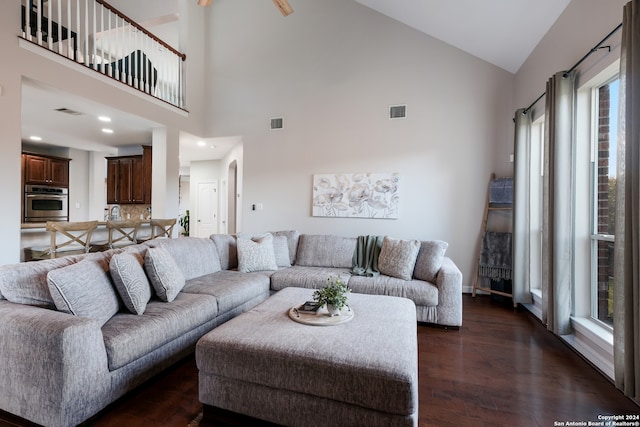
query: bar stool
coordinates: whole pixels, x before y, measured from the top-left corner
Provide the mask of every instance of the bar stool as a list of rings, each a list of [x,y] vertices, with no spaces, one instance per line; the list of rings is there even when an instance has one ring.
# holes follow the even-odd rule
[[[111,220],[107,221],[106,225],[109,234],[108,243],[110,249],[136,244],[137,242],[137,234],[140,228],[142,221],[139,219],[130,219],[128,220],[123,220],[117,221]]]
[[[177,222],[177,218],[165,219],[155,219],[150,219],[151,234],[145,238],[139,239],[136,241],[141,242],[157,238],[172,238],[173,230],[174,227]]]
[[[50,232],[51,238],[51,243],[49,246],[29,248],[30,256],[26,259],[35,260],[57,258],[68,255],[86,253],[90,251],[91,245],[91,237],[93,232],[97,227],[99,221],[71,222],[56,222],[48,221],[46,224],[46,230]]]
[[[140,219],[129,219],[127,220],[108,220],[106,223],[106,228],[108,232],[108,240],[100,242],[93,242],[91,251],[96,252],[133,245],[138,243],[137,238],[137,234],[141,226],[142,222]]]

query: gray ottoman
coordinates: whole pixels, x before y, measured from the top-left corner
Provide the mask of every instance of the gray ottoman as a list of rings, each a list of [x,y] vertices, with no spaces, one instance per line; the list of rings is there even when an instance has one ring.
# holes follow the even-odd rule
[[[196,359],[199,372],[199,399],[204,405],[287,426],[417,426],[418,415],[417,352],[417,329],[415,304],[409,299],[377,295],[350,294],[349,303],[356,316],[349,322],[333,326],[312,326],[296,323],[288,317],[290,307],[312,299],[313,290],[287,287],[251,310],[218,327],[200,339],[196,348]]]

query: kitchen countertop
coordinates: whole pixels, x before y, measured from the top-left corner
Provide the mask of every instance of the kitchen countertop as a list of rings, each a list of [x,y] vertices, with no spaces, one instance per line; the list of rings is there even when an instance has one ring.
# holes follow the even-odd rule
[[[46,228],[46,224],[45,222],[41,222],[39,223],[22,223],[21,226],[21,230],[35,230],[44,229]],[[107,222],[105,221],[99,221],[97,226],[105,226]],[[142,224],[149,224],[150,220],[146,219],[141,221]]]

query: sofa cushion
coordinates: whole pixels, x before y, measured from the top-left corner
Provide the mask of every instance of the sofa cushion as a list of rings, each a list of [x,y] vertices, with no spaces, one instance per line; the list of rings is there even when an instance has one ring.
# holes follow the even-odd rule
[[[318,267],[309,267],[296,265],[292,267],[278,270],[271,275],[271,290],[278,291],[288,287],[293,287],[317,289],[327,286],[327,281],[330,277],[337,278],[341,278],[344,283],[348,282],[351,276],[349,270],[344,268]]]
[[[60,311],[78,316],[85,317],[97,320],[102,325],[119,311],[119,300],[108,274],[108,263],[103,260],[93,258],[83,260],[77,263],[51,271],[47,274],[48,287],[56,307]]]
[[[0,292],[4,298],[11,302],[16,303],[51,308],[56,308],[48,288],[47,277],[47,273],[52,270],[73,264],[85,257],[87,255],[83,254],[81,255],[75,255],[53,259],[30,262],[25,262],[17,264],[11,264],[0,266]]]
[[[286,237],[289,250],[289,257],[290,265],[293,265],[295,263],[297,250],[300,236],[300,233],[296,230],[284,230],[280,231],[270,232],[275,237],[282,236]]]
[[[383,242],[378,261],[378,267],[380,272],[385,275],[398,278],[405,280],[411,280],[420,246],[420,242],[416,240],[401,240],[395,239],[385,236]]]
[[[286,267],[290,267],[291,263],[287,238],[288,237],[280,235],[282,236],[273,236],[273,244],[275,259],[277,267],[281,268]]]
[[[237,271],[225,270],[218,272],[192,279],[187,282],[181,293],[189,293],[210,295],[215,297],[217,301],[218,314],[224,314],[259,296],[269,296],[270,282],[269,277],[263,274],[257,273],[241,273]]]
[[[238,271],[243,272],[251,272],[267,270],[277,270],[278,266],[276,263],[273,241],[273,236],[269,233],[258,236],[251,236],[242,234],[237,236],[238,267]]]
[[[173,301],[185,284],[185,278],[176,262],[166,249],[162,247],[157,247],[153,248],[149,248],[146,254],[144,264],[144,268],[156,293],[161,300],[167,302]]]
[[[434,283],[438,272],[441,268],[445,253],[448,247],[448,243],[443,241],[436,240],[434,241],[422,241],[419,250],[413,275],[417,279]]]
[[[186,280],[215,272],[221,270],[220,260],[218,254],[215,243],[209,238],[185,237],[171,239],[153,239],[145,243],[151,247],[164,247],[174,259]]]
[[[144,313],[146,306],[152,296],[151,286],[143,268],[144,259],[140,254],[124,252],[113,256],[110,262],[110,270],[112,279],[117,290],[124,304],[131,313],[140,315]]]
[[[431,283],[419,280],[407,280],[381,275],[375,277],[353,276],[349,279],[348,285],[352,292],[379,295],[384,295],[407,298],[412,300],[418,306],[432,306],[434,307],[438,305],[438,290],[437,286]]]
[[[119,313],[110,319],[102,328],[109,369],[114,370],[138,360],[164,345],[206,323],[214,320],[217,314],[216,299],[210,296],[181,293],[169,304],[155,300],[150,301],[143,315],[139,316],[124,312]]]
[[[301,266],[347,268],[352,268],[353,255],[355,251],[357,242],[357,238],[345,237],[330,235],[317,235],[301,234],[299,241],[295,264]]]
[[[238,268],[237,249],[236,236],[232,234],[214,234],[209,237],[214,241],[218,253],[222,271],[223,270],[230,270]]]

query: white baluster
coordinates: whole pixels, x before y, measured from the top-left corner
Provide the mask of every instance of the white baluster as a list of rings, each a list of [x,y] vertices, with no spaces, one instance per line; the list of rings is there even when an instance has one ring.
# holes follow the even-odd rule
[[[134,30],[134,42],[132,56],[133,65],[132,69],[133,77],[133,86],[138,90],[140,84],[139,73],[138,53],[139,39],[139,31],[136,27]]]
[[[113,33],[113,39],[112,58],[113,76],[116,80],[120,80],[120,70],[118,66],[118,59],[120,58],[119,54],[120,44],[119,36],[118,17],[117,15],[113,14],[114,24],[114,28],[112,29]]]
[[[120,45],[118,57],[122,64],[120,72],[120,81],[126,83],[126,63],[125,59],[126,45],[125,29],[126,31],[126,22],[124,18],[122,18],[122,27],[119,27],[119,31]]]
[[[93,59],[94,69],[96,69],[98,61],[97,54],[97,48],[96,37],[98,36],[97,25],[97,21],[96,23],[97,18],[96,13],[97,15],[97,8],[95,3],[94,2],[93,13],[93,41],[94,39],[93,46]],[[104,69],[102,65],[102,60],[101,63],[101,67],[100,71],[104,73]],[[101,47],[102,49],[102,35],[100,38]]]
[[[117,80],[122,81],[124,74],[124,63],[123,54],[124,50],[123,48],[124,42],[122,30],[125,28],[120,26],[121,20],[124,25],[124,20],[116,14],[116,32],[117,30],[116,39],[116,45],[117,47],[116,52],[117,72]]]
[[[130,55],[129,58],[129,64],[127,78],[127,84],[130,86],[134,85],[133,84],[132,74],[133,66],[133,57],[132,53],[133,45],[132,41],[133,39],[132,33],[133,25],[129,24],[128,27],[128,43],[127,54]]]
[[[62,28],[61,21],[62,17],[61,12],[61,1],[58,1],[57,6],[57,33],[58,53],[61,54],[62,52]]]
[[[144,47],[143,52],[147,52],[147,57],[142,56],[142,80],[144,84],[144,88],[143,90],[147,93],[149,93],[149,74],[147,73],[147,69],[149,65],[149,51],[148,47],[149,43],[149,37],[144,33]]]
[[[75,51],[73,47],[72,27],[73,27],[72,23],[71,0],[67,0],[67,21],[68,25],[67,32],[67,57],[73,59],[74,59],[75,55]]]
[[[76,36],[74,40],[74,45],[75,49],[73,59],[77,62],[81,63],[81,53],[82,33],[80,17],[80,0],[75,0],[76,4],[75,13],[75,20]]]
[[[105,59],[104,48],[104,41],[105,37],[104,30],[104,6],[101,5],[100,20],[100,31],[99,33],[96,27],[95,32],[96,36],[100,33],[100,63],[101,71],[104,75],[107,72],[104,57]],[[97,63],[97,57],[96,60]]]
[[[37,30],[36,34],[37,38],[37,42],[41,47],[43,42],[42,25],[42,0],[35,0],[39,2],[37,6],[37,19],[36,26]]]
[[[89,32],[89,0],[84,0],[85,14],[85,26],[87,30],[85,38],[85,51],[87,55],[87,59],[84,61],[88,61],[91,65],[94,70],[96,69],[97,58],[96,51],[96,11],[95,4],[93,4],[93,33]],[[91,47],[92,57],[90,61],[89,58],[89,33],[93,34],[93,38]]]
[[[152,87],[152,93],[157,97],[161,99],[165,99],[164,94],[164,89],[165,75],[163,51],[162,46],[158,43],[154,41],[154,52],[158,58],[151,63],[156,65],[155,66],[157,70],[157,79],[155,83],[155,91]]]
[[[163,54],[162,57],[163,77],[164,75],[163,82],[163,98],[166,102],[170,99],[169,91],[170,77],[170,68],[169,55],[170,53],[166,47],[163,47],[162,50]]]
[[[32,40],[31,29],[31,11],[32,13],[31,4],[31,0],[24,0],[23,2],[25,10],[25,26],[23,30],[24,31],[23,35],[26,39],[30,41]]]
[[[176,87],[175,83],[176,71],[175,67],[176,63],[175,58],[175,54],[171,53],[172,55],[170,59],[171,66],[169,70],[170,70],[170,79],[171,85],[169,86],[170,90],[170,103],[174,104],[175,106],[176,102]]]
[[[47,11],[47,33],[48,49],[53,51],[52,23],[52,2],[50,1],[48,2]]]
[[[111,51],[112,47],[111,18],[111,13],[108,9],[107,13],[108,17],[107,22],[107,32],[106,30],[107,38],[107,54],[108,60],[107,58],[108,75],[111,76],[113,75],[111,63],[112,63],[112,58]]]
[[[176,84],[177,88],[177,101],[176,105],[182,108],[183,107],[182,86],[182,67],[183,63],[182,58],[178,55],[177,62],[177,80]]]

